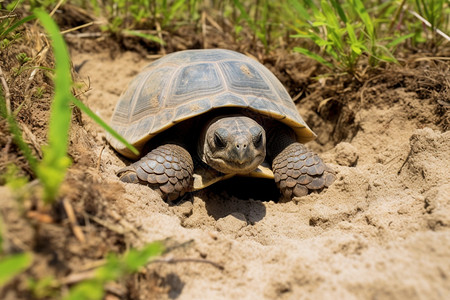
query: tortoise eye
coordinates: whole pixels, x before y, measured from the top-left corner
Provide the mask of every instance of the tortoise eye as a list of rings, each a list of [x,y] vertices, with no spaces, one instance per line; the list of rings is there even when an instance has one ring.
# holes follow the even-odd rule
[[[215,145],[219,148],[224,148],[226,145],[226,141],[224,141],[224,139],[216,132],[214,135],[214,141]]]
[[[262,133],[257,134],[253,139],[253,142],[256,147],[259,147],[261,145],[262,141]]]

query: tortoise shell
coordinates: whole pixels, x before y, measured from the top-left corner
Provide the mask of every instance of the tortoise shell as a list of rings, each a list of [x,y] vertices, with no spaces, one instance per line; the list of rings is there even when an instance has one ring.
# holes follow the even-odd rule
[[[293,101],[281,83],[265,66],[253,59],[234,51],[219,49],[209,50],[189,50],[172,53],[161,58],[148,65],[129,85],[125,92],[120,97],[112,117],[111,126],[140,151],[151,138],[180,122],[200,115],[218,108],[231,107],[244,108],[280,121],[289,126],[295,131],[298,142],[304,143],[313,140],[316,136],[307,125],[299,114]],[[109,142],[118,152],[129,158],[138,158],[120,142],[108,135]]]

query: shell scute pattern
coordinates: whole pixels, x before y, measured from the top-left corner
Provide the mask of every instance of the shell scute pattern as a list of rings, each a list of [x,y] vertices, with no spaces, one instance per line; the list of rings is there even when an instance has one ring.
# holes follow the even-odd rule
[[[228,61],[219,64],[220,68],[224,75],[226,84],[228,85],[228,90],[242,95],[250,95],[264,98],[268,99],[272,99],[275,101],[279,101],[277,95],[273,91],[269,85],[260,75],[253,66],[252,67],[249,63],[237,61]],[[245,66],[244,70],[248,70],[248,72],[253,75],[251,76],[248,75],[247,71],[242,71],[242,66]]]
[[[177,107],[174,119],[178,121],[177,122],[190,118],[191,116],[195,116],[208,111],[212,108],[212,104],[210,98],[205,98],[194,101],[188,102]]]
[[[266,115],[274,119],[276,119],[280,120],[286,118],[286,115],[283,109],[282,110],[282,105],[278,104],[274,101],[266,100],[268,99],[263,99],[259,97],[247,96],[247,100],[251,109],[258,112],[262,112]]]
[[[154,115],[154,122],[152,127],[150,131],[152,133],[157,133],[162,130],[168,127],[167,125],[173,122],[174,117],[175,113],[173,109],[166,108]],[[149,128],[143,128],[145,134],[149,133]]]
[[[176,77],[174,85],[169,98],[171,100],[167,104],[168,106],[180,104],[180,100],[187,101],[191,101],[204,96],[207,95],[220,93],[224,91],[224,85],[220,79],[214,64],[208,63],[198,63],[200,64],[189,65],[180,70]]]
[[[244,108],[249,107],[249,104],[247,103],[245,98],[236,96],[236,95],[230,92],[226,92],[224,93],[216,96],[212,98],[211,102],[212,102],[213,107],[224,107],[233,106],[242,107]]]

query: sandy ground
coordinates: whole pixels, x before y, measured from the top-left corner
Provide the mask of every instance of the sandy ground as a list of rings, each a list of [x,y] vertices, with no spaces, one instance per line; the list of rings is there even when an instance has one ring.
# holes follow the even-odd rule
[[[119,194],[109,208],[123,212],[121,218],[137,229],[138,234],[125,234],[131,245],[138,246],[144,243],[167,238],[180,243],[191,241],[188,245],[171,251],[168,258],[205,260],[152,264],[150,268],[160,279],[163,292],[151,294],[144,287],[139,295],[142,300],[154,297],[173,299],[444,299],[450,295],[450,132],[442,132],[431,123],[421,127],[411,115],[411,111],[418,111],[426,119],[431,109],[427,100],[418,104],[413,94],[405,86],[388,91],[395,101],[366,106],[355,115],[360,129],[351,141],[342,143],[320,155],[337,171],[337,180],[329,189],[319,194],[313,194],[284,203],[254,199],[246,200],[231,196],[227,192],[210,189],[198,192],[179,205],[170,206],[164,202],[148,187],[130,184],[121,184],[125,192]],[[75,66],[86,60],[79,77],[86,82],[90,79],[91,90],[85,94],[87,104],[105,119],[109,119],[119,95],[130,81],[150,60],[130,52],[124,52],[112,58],[108,53],[71,51]],[[102,178],[106,182],[118,182],[114,172],[125,165],[110,147],[105,147],[101,157]],[[104,143],[104,134],[100,128],[88,121],[87,130],[96,136],[97,142],[92,149],[98,156]],[[145,275],[139,284],[145,286]],[[302,115],[307,112],[298,107]]]

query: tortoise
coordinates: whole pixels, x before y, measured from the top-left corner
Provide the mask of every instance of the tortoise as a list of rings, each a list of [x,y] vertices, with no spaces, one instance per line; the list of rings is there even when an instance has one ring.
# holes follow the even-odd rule
[[[255,60],[235,51],[220,49],[188,50],[173,53],[160,58],[143,69],[129,85],[118,101],[110,124],[145,156],[137,156],[110,135],[106,136],[110,145],[121,154],[137,161],[116,172],[122,182],[146,184],[158,192],[169,203],[188,192],[203,188],[213,183],[236,175],[269,178],[274,179],[284,199],[306,195],[312,191],[319,191],[331,185],[335,179],[334,171],[322,161],[318,155],[308,150],[303,144],[317,137],[299,114],[293,101],[279,80],[264,66]]]

